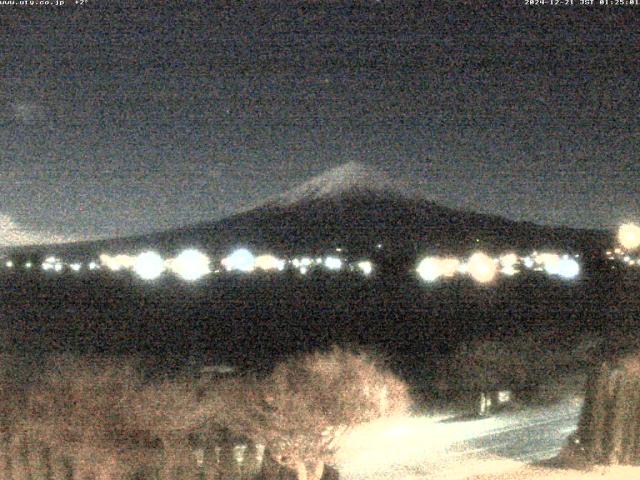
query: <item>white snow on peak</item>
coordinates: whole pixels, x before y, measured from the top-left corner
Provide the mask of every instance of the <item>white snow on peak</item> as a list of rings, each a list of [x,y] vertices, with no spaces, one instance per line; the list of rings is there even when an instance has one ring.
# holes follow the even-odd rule
[[[397,194],[405,194],[401,182],[392,180],[385,174],[373,168],[356,161],[352,161],[329,170],[310,179],[282,194],[271,197],[267,200],[267,204],[285,206],[301,202],[325,198],[332,198],[348,192],[393,192]]]

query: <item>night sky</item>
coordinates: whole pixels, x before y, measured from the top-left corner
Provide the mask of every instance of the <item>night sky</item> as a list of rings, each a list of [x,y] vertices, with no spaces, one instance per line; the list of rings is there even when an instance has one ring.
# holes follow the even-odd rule
[[[397,1],[357,2],[355,6],[341,6],[336,2],[257,2],[245,9],[220,7],[220,2],[174,2],[180,6],[161,9],[151,3],[90,0],[84,7],[0,7],[1,82],[0,115],[0,225],[11,226],[18,238],[41,238],[37,232],[77,239],[128,234],[219,218],[348,161],[358,161],[396,177],[405,177],[428,196],[443,204],[548,224],[606,228],[640,217],[640,7],[574,8],[510,6],[473,7],[477,2],[443,2],[446,6],[403,6]]]

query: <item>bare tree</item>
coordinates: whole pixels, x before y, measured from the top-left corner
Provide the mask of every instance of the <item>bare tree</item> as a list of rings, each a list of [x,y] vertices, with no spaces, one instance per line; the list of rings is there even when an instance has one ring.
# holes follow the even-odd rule
[[[188,378],[146,382],[131,364],[100,359],[60,357],[45,371],[35,376],[32,386],[19,398],[13,398],[12,388],[3,392],[2,428],[9,433],[3,445],[2,477],[15,480],[41,478],[56,480],[82,479],[111,480],[126,478],[199,479],[224,479],[226,475],[257,473],[262,456],[262,476],[282,478],[283,472],[301,480],[318,480],[333,457],[338,437],[352,426],[378,418],[407,412],[410,402],[407,385],[368,355],[334,348],[331,352],[305,355],[282,362],[265,379],[247,376],[200,383]],[[256,443],[266,446],[265,454],[257,447]]]

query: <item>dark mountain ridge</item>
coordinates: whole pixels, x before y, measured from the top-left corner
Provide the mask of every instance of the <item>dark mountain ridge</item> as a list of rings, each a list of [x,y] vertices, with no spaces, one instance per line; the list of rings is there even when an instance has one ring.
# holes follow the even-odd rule
[[[216,255],[224,255],[234,248],[244,246],[281,255],[322,253],[340,246],[347,254],[358,256],[375,254],[377,245],[382,244],[386,254],[415,256],[424,253],[465,254],[478,248],[497,253],[507,250],[524,251],[547,249],[594,254],[609,247],[611,243],[610,232],[538,225],[528,222],[515,222],[499,216],[460,211],[440,205],[377,172],[358,164],[350,163],[314,178],[283,194],[273,196],[252,208],[218,221],[202,223],[154,233],[120,238],[46,246],[23,247],[17,250],[34,254],[49,252],[74,256],[94,256],[105,251],[110,253],[138,251],[147,248],[154,248],[171,255],[185,247],[200,247]]]

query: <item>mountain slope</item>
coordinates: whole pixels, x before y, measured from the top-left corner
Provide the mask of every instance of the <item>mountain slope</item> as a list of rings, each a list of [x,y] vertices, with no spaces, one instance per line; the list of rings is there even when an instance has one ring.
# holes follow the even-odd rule
[[[514,222],[498,216],[459,211],[439,205],[428,199],[428,192],[417,192],[403,181],[388,178],[385,174],[356,162],[350,162],[319,175],[282,194],[271,197],[257,207],[215,223],[197,226],[201,231],[229,245],[238,239],[254,245],[290,253],[298,253],[302,250],[319,251],[340,246],[356,254],[372,253],[378,244],[383,244],[386,251],[411,251],[413,255],[428,250],[461,253],[477,248],[504,250],[509,249],[551,248],[581,251],[598,249],[608,241],[607,233],[603,232],[541,226],[526,222]]]
[[[416,256],[427,252],[461,254],[480,248],[490,251],[545,249],[556,249],[564,251],[593,252],[607,248],[609,240],[608,232],[546,227],[524,222],[514,222],[501,217],[453,210],[439,205],[416,193],[399,181],[390,179],[383,174],[357,163],[348,163],[307,181],[285,193],[271,197],[254,208],[215,222],[209,222],[148,235],[67,245],[68,250],[93,255],[102,251],[132,251],[149,248],[173,252],[189,245],[206,249],[213,255],[222,255],[241,245],[282,254],[322,253],[340,246],[352,256],[379,254],[377,245],[382,244],[386,255],[400,258],[402,262],[415,260]],[[62,251],[64,247],[56,246],[55,251]]]

